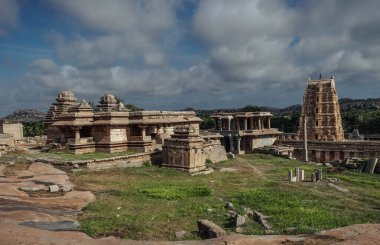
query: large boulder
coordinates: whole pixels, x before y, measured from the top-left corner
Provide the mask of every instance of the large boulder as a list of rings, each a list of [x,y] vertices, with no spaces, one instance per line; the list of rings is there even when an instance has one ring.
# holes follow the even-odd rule
[[[219,226],[212,222],[208,220],[201,220],[203,219],[197,221],[199,231],[199,235],[202,239],[206,239],[215,238],[221,237],[226,235],[226,232]]]

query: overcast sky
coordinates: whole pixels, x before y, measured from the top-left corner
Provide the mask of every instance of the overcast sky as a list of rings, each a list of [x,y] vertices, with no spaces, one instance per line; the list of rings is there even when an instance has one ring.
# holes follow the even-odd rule
[[[320,73],[325,77],[335,76],[339,97],[363,98],[380,97],[380,1],[376,0],[260,0],[182,0],[77,0],[73,1],[55,0],[0,0],[0,117],[18,108],[34,108],[45,112],[60,90],[72,90],[81,99],[97,102],[103,93],[112,93],[130,103],[146,109],[172,110],[193,107],[199,109],[240,107],[251,104],[284,107],[301,102],[307,78],[318,78]]]

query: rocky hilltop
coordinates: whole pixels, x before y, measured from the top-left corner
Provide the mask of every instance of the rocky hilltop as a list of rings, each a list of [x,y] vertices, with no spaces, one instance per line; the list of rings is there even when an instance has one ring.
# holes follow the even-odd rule
[[[20,122],[25,123],[36,122],[40,122],[44,119],[45,115],[45,113],[39,112],[37,110],[33,109],[18,109],[7,116],[3,118],[5,119],[12,122]]]
[[[248,105],[241,108],[223,109],[201,110],[197,110],[193,108],[187,108],[183,110],[195,110],[198,114],[209,115],[216,111],[232,112],[241,111],[248,111],[246,112],[255,111],[267,111],[279,115],[289,115],[295,112],[301,112],[302,106],[299,104],[294,105],[282,108],[278,108],[265,106],[260,106]],[[364,109],[365,108],[380,108],[380,98],[357,99],[343,98],[339,100],[339,102],[341,111],[347,111],[356,108]]]

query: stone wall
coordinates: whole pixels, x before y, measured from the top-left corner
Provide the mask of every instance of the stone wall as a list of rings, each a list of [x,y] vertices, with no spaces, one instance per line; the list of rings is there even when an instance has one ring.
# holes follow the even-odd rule
[[[159,153],[139,153],[135,154],[126,156],[118,156],[109,158],[97,159],[86,160],[70,161],[64,161],[42,158],[35,159],[36,161],[55,165],[66,170],[77,168],[98,169],[105,169],[117,167],[138,167],[142,166],[146,162],[156,162],[159,157]]]
[[[259,136],[252,139],[252,146],[254,146],[250,149],[254,149],[266,146],[274,145],[272,144],[277,140],[277,136],[266,136],[268,135],[260,137],[261,136]]]
[[[0,133],[13,135],[14,140],[18,141],[23,139],[23,125],[20,123],[0,123]]]
[[[345,141],[341,142],[329,141],[308,141],[308,152],[309,160],[317,162],[333,161],[338,160],[343,160],[347,158],[357,157],[362,158],[369,158],[373,157],[380,158],[380,142],[376,141]],[[287,140],[280,140],[279,143],[287,145],[292,147],[295,149],[294,153],[294,157],[299,159],[303,159],[304,154],[303,145],[303,141]]]
[[[213,163],[222,161],[227,160],[227,157],[225,148],[220,143],[218,144],[205,144],[203,148],[205,161],[206,160],[208,159],[212,161]]]

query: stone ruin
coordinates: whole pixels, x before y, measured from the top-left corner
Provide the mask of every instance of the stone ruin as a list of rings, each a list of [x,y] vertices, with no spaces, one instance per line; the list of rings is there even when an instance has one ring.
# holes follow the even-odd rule
[[[23,139],[23,125],[20,123],[14,123],[4,120],[0,120],[0,149],[8,149],[6,148],[15,146],[16,142],[17,142]]]
[[[101,97],[97,106],[93,107],[83,99],[79,104],[71,91],[63,91],[58,94],[55,103],[50,107],[44,122],[47,127],[47,142],[51,145],[68,151],[77,154],[96,152],[105,152],[110,153],[121,152],[132,149],[147,153],[158,162],[163,162],[163,166],[178,168],[190,172],[195,172],[205,169],[205,161],[217,162],[227,159],[226,152],[221,143],[223,136],[215,132],[200,132],[199,125],[202,120],[192,111],[128,111],[122,102],[118,103],[116,97],[110,94],[106,94]]]
[[[304,170],[303,170],[300,168],[295,168],[294,173],[295,171],[295,175],[293,175],[293,170],[290,170],[288,173],[288,180],[292,182],[300,182],[304,181]]]
[[[293,176],[293,170],[290,170],[288,173],[288,181],[295,182],[303,182],[305,179],[305,174],[303,169],[297,167],[297,168],[294,169],[294,173],[295,173]],[[311,174],[311,182],[318,182],[322,180],[323,178],[323,171],[324,170],[320,169]]]
[[[235,154],[249,154],[254,152],[258,148],[273,145],[282,132],[276,128],[272,128],[270,119],[272,115],[270,112],[217,112],[209,116],[215,120],[215,129],[210,131],[223,135],[222,143],[228,152]]]
[[[352,169],[356,172],[362,173],[360,172],[371,174],[376,173],[380,173],[380,164],[378,164],[378,158],[374,157],[368,159],[354,158],[347,158],[342,164],[343,166],[347,168]]]
[[[174,134],[168,139],[166,139],[163,145],[163,162],[162,166],[189,172],[194,172],[201,171],[206,169],[206,161],[216,162],[227,159],[226,152],[220,143],[220,139],[215,140],[216,135],[212,136],[208,135],[202,137],[193,126],[184,125],[175,127]],[[218,138],[223,137],[219,135]],[[210,138],[214,139],[212,142]]]
[[[50,107],[44,122],[47,128],[47,142],[68,150],[73,153],[80,154],[94,152],[105,152],[112,153],[125,151],[128,149],[133,149],[145,152],[151,152],[166,139],[170,137],[173,133],[174,127],[180,125],[191,125],[199,132],[199,124],[202,120],[195,115],[194,111],[130,111],[126,109],[123,103],[117,103],[116,97],[110,94],[106,94],[101,97],[98,105],[93,108],[83,99],[79,104],[74,94],[70,91],[62,91],[57,95],[56,102]]]

